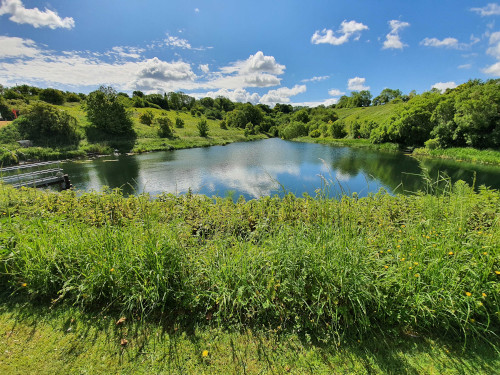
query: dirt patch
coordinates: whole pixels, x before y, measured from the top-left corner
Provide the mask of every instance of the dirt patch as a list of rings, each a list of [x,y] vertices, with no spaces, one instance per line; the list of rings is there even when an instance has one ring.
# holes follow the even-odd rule
[[[2,127],[7,125],[11,123],[11,121],[0,121],[0,128],[2,128]]]

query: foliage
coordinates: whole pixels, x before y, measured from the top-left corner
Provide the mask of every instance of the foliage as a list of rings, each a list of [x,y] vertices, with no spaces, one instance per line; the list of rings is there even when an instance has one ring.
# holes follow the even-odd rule
[[[75,145],[80,141],[81,136],[77,129],[77,124],[76,119],[64,111],[59,110],[55,107],[49,104],[39,102],[29,107],[25,114],[15,121],[17,127],[21,136],[26,139],[32,140],[35,144],[52,145]]]
[[[336,105],[336,108],[347,108],[366,107],[370,106],[372,96],[370,92],[371,91],[363,90],[359,92],[355,91],[351,91],[351,96],[349,97],[345,95],[341,96],[341,97]]]
[[[346,130],[345,129],[345,125],[343,121],[339,120],[336,121],[329,124],[329,128],[330,135],[334,138],[344,138],[347,134]]]
[[[288,125],[281,131],[280,136],[284,139],[291,139],[307,135],[308,133],[307,129],[303,123],[297,121],[293,121]]]
[[[87,113],[87,117],[91,124],[101,131],[110,134],[117,135],[121,135],[129,133],[132,131],[132,121],[130,115],[126,110],[124,106],[119,102],[117,92],[111,87],[102,86],[97,90],[90,93],[87,98],[85,106]]]
[[[172,138],[173,136],[172,121],[166,116],[161,116],[156,119],[156,122],[159,126],[158,133],[159,137],[164,138]]]
[[[3,97],[0,97],[0,114],[2,118],[8,121],[12,121],[15,117],[6,101]]]
[[[288,196],[246,201],[188,195],[182,196],[162,195],[153,200],[150,196],[124,197],[119,191],[77,194],[73,192],[54,194],[35,190],[17,191],[8,187],[0,190],[1,225],[7,235],[1,238],[2,289],[13,295],[27,295],[34,301],[75,304],[85,308],[109,308],[140,315],[156,312],[170,316],[181,314],[196,322],[205,322],[208,316],[222,326],[238,323],[319,336],[332,335],[340,339],[347,333],[362,337],[389,331],[444,334],[463,339],[471,336],[495,339],[500,331],[498,258],[500,193],[483,188],[476,192],[462,181],[433,195],[393,196],[382,192],[365,198],[349,197],[334,199]]]
[[[153,111],[146,111],[139,116],[139,120],[142,124],[150,126],[153,123],[155,115],[151,112]]]
[[[209,129],[209,127],[206,119],[200,119],[198,123],[197,122],[197,127],[199,135],[199,136],[204,137],[208,137]]]
[[[51,104],[57,105],[61,105],[65,102],[65,97],[63,92],[59,90],[51,88],[49,88],[42,90],[39,94],[39,99]]]
[[[181,118],[177,117],[176,117],[175,122],[175,127],[178,128],[184,128],[185,122]]]

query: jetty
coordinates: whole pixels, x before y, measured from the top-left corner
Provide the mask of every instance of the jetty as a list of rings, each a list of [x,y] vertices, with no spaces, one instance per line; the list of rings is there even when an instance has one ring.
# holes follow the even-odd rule
[[[52,162],[28,163],[10,167],[0,168],[0,180],[7,184],[11,185],[16,188],[27,187],[32,187],[36,188],[41,187],[46,187],[54,185],[58,185],[61,191],[62,190],[70,189],[72,186],[68,175],[64,173],[58,162]]]

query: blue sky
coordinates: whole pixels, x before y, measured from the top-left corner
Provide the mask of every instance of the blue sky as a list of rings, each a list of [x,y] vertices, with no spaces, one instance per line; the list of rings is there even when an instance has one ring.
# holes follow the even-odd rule
[[[235,101],[270,104],[283,103],[314,105],[335,103],[340,96],[355,90],[369,89],[374,96],[387,87],[408,92],[453,87],[472,78],[488,79],[500,77],[500,3],[484,1],[442,0],[399,1],[369,0],[269,0],[265,1],[177,0],[56,0],[46,1],[24,0],[0,0],[0,84],[7,86],[26,84],[87,93],[104,84],[129,93],[136,89],[148,92],[182,91],[197,97],[224,95]]]

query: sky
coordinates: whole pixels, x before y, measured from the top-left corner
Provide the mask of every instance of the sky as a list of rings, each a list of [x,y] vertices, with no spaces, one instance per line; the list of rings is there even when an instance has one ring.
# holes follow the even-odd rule
[[[137,89],[149,93],[181,91],[198,98],[224,96],[234,101],[268,104],[284,103],[313,106],[335,104],[341,95],[349,95],[351,91],[369,90],[376,97],[384,88],[399,89],[405,94],[415,89],[419,94],[434,87],[443,90],[477,78],[484,80],[500,77],[500,3],[475,0],[386,0],[255,0],[251,1],[201,0],[0,0],[0,84],[10,87],[23,84],[87,93],[105,85],[130,94]]]

